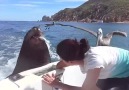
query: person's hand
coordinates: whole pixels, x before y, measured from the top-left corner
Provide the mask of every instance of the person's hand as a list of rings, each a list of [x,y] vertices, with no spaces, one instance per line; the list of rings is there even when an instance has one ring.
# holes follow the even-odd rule
[[[54,74],[51,75],[47,74],[46,74],[41,77],[43,77],[43,81],[53,87],[58,87],[59,83],[60,83],[59,80],[59,78],[58,80]]]

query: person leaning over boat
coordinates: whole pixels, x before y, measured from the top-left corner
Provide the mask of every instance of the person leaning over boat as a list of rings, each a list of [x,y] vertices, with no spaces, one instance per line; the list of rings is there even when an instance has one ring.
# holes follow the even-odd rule
[[[129,90],[128,88],[129,82],[129,51],[124,49],[115,47],[107,46],[101,46],[91,47],[86,39],[82,39],[78,42],[75,38],[75,40],[71,39],[66,39],[62,41],[57,45],[57,53],[60,57],[62,60],[56,65],[59,66],[61,68],[60,64],[64,63],[63,67],[65,66],[78,65],[80,66],[80,70],[84,73],[87,73],[86,78],[82,86],[82,87],[71,86],[58,81],[55,77],[56,76],[52,75],[47,74],[43,76],[43,81],[55,88],[60,88],[64,90],[109,90],[112,88],[116,88],[112,90]]]

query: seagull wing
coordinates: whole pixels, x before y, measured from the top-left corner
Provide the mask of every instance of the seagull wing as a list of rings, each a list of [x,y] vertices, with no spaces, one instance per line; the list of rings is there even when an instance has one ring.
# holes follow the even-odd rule
[[[55,25],[67,26],[71,27],[85,31],[91,34],[96,37],[97,37],[97,33],[91,30],[84,28],[76,26],[70,25],[66,25],[59,23],[55,23]]]
[[[118,35],[122,36],[127,37],[127,33],[123,31],[114,31],[112,32],[107,34],[106,37],[111,38],[112,38],[113,35]]]

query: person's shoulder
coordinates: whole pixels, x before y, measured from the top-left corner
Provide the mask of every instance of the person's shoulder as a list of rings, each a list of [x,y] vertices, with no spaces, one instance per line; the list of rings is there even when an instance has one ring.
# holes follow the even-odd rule
[[[129,50],[128,50],[124,48],[117,47],[109,46],[110,49],[122,51],[129,51]]]
[[[97,46],[95,47],[91,47],[89,50],[89,52],[96,52],[106,49],[111,48],[107,46]]]
[[[89,48],[92,50],[97,49],[109,48],[111,47],[109,46],[97,46]]]
[[[117,50],[122,53],[122,52],[125,53],[129,53],[129,50],[128,49],[120,48],[116,47]]]
[[[91,47],[90,50],[101,50],[102,49],[103,50],[105,49],[110,50],[108,49],[112,50],[110,49],[116,49],[116,50],[120,49],[125,50],[125,49],[117,47],[109,46],[98,46],[94,47]]]

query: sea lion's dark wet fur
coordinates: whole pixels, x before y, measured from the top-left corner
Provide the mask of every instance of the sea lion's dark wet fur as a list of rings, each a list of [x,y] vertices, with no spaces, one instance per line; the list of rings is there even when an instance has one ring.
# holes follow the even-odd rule
[[[19,55],[15,68],[12,74],[13,75],[26,70],[42,66],[43,65],[48,64],[50,61],[50,56],[48,48],[46,42],[45,44],[45,40],[42,38],[40,37],[44,35],[43,34],[40,29],[39,27],[33,27],[33,28],[29,30],[24,38],[24,39]]]

